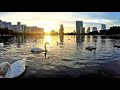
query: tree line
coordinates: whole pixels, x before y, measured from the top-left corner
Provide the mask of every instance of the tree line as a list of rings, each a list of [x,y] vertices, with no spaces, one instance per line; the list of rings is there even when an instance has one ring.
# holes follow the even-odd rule
[[[13,33],[13,31],[8,29],[9,28],[0,28],[0,34],[1,36],[6,35],[12,35]]]

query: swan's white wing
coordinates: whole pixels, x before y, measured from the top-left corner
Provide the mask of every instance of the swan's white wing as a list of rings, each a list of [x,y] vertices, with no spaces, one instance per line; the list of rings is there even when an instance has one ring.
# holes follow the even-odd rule
[[[32,48],[31,51],[36,52],[44,52],[46,50],[39,48]]]
[[[25,60],[19,60],[15,62],[11,65],[11,68],[9,68],[7,73],[5,77],[10,78],[18,77],[20,75],[25,71]]]

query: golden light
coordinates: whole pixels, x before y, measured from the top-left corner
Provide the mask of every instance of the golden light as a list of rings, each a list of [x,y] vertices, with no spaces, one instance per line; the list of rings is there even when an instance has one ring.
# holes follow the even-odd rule
[[[50,33],[51,31],[51,30],[55,29],[55,25],[56,27],[55,22],[46,20],[47,21],[42,21],[41,27],[42,26],[43,27],[45,32]]]
[[[44,42],[49,42],[50,44],[51,40],[51,36],[49,35],[48,35],[43,38],[45,38]]]
[[[44,29],[45,32],[50,33],[52,29],[50,26],[45,26]]]

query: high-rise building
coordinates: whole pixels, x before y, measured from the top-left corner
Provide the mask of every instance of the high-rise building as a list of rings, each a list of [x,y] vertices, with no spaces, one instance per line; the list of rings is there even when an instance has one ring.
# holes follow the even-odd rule
[[[90,33],[90,28],[89,26],[86,32],[86,33]]]
[[[17,22],[17,32],[21,32],[21,22]]]
[[[44,33],[44,28],[41,28],[41,33]]]
[[[63,34],[62,35],[64,34],[64,29],[63,24],[60,24],[59,34]]]
[[[33,31],[31,32],[37,32],[37,26],[33,26],[33,30],[32,28]]]
[[[44,33],[44,28],[37,28],[37,32],[40,33]]]
[[[85,27],[82,27],[81,30],[81,34],[85,34]]]
[[[93,27],[92,30],[92,32],[96,32],[97,31],[97,27]]]
[[[26,32],[32,32],[32,27],[30,26],[28,26],[26,30]]]
[[[82,33],[81,29],[83,26],[83,21],[76,21],[76,32],[77,34],[81,34]]]
[[[21,26],[21,32],[26,32],[26,27],[28,27],[24,24],[22,25]]]
[[[26,32],[27,29],[27,25],[24,25],[24,29],[23,32]]]
[[[3,28],[8,28],[8,23],[4,21],[2,27]]]
[[[7,26],[9,30],[12,30],[12,23],[10,22],[9,21],[7,25],[9,26]]]
[[[101,30],[106,30],[106,24],[101,24]]]
[[[0,19],[0,28],[2,28],[3,23]]]
[[[24,32],[24,25],[21,25],[21,32]]]
[[[12,30],[15,32],[17,32],[17,25],[12,25]]]

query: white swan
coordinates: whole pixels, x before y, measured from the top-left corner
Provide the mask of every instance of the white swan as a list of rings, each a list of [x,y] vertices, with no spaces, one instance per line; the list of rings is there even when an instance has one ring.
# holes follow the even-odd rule
[[[96,43],[97,41],[95,39],[95,46],[90,46],[86,47],[87,50],[91,50],[96,49]]]
[[[97,48],[93,46],[89,46],[85,48],[88,50],[92,50]]]
[[[15,62],[12,64],[11,64],[8,62],[4,62],[0,64],[0,72],[1,76],[3,76],[5,78],[14,78],[19,76],[24,72],[26,68],[25,69],[26,63],[26,59],[21,59],[23,60],[19,60]]]
[[[39,48],[32,48],[31,51],[33,53],[38,53],[47,52],[46,44],[49,44],[47,41],[44,46],[45,49]]]
[[[0,43],[0,48],[3,48],[4,47],[4,43]]]
[[[58,44],[62,45],[64,43],[62,42],[57,42],[57,45],[60,45]]]

